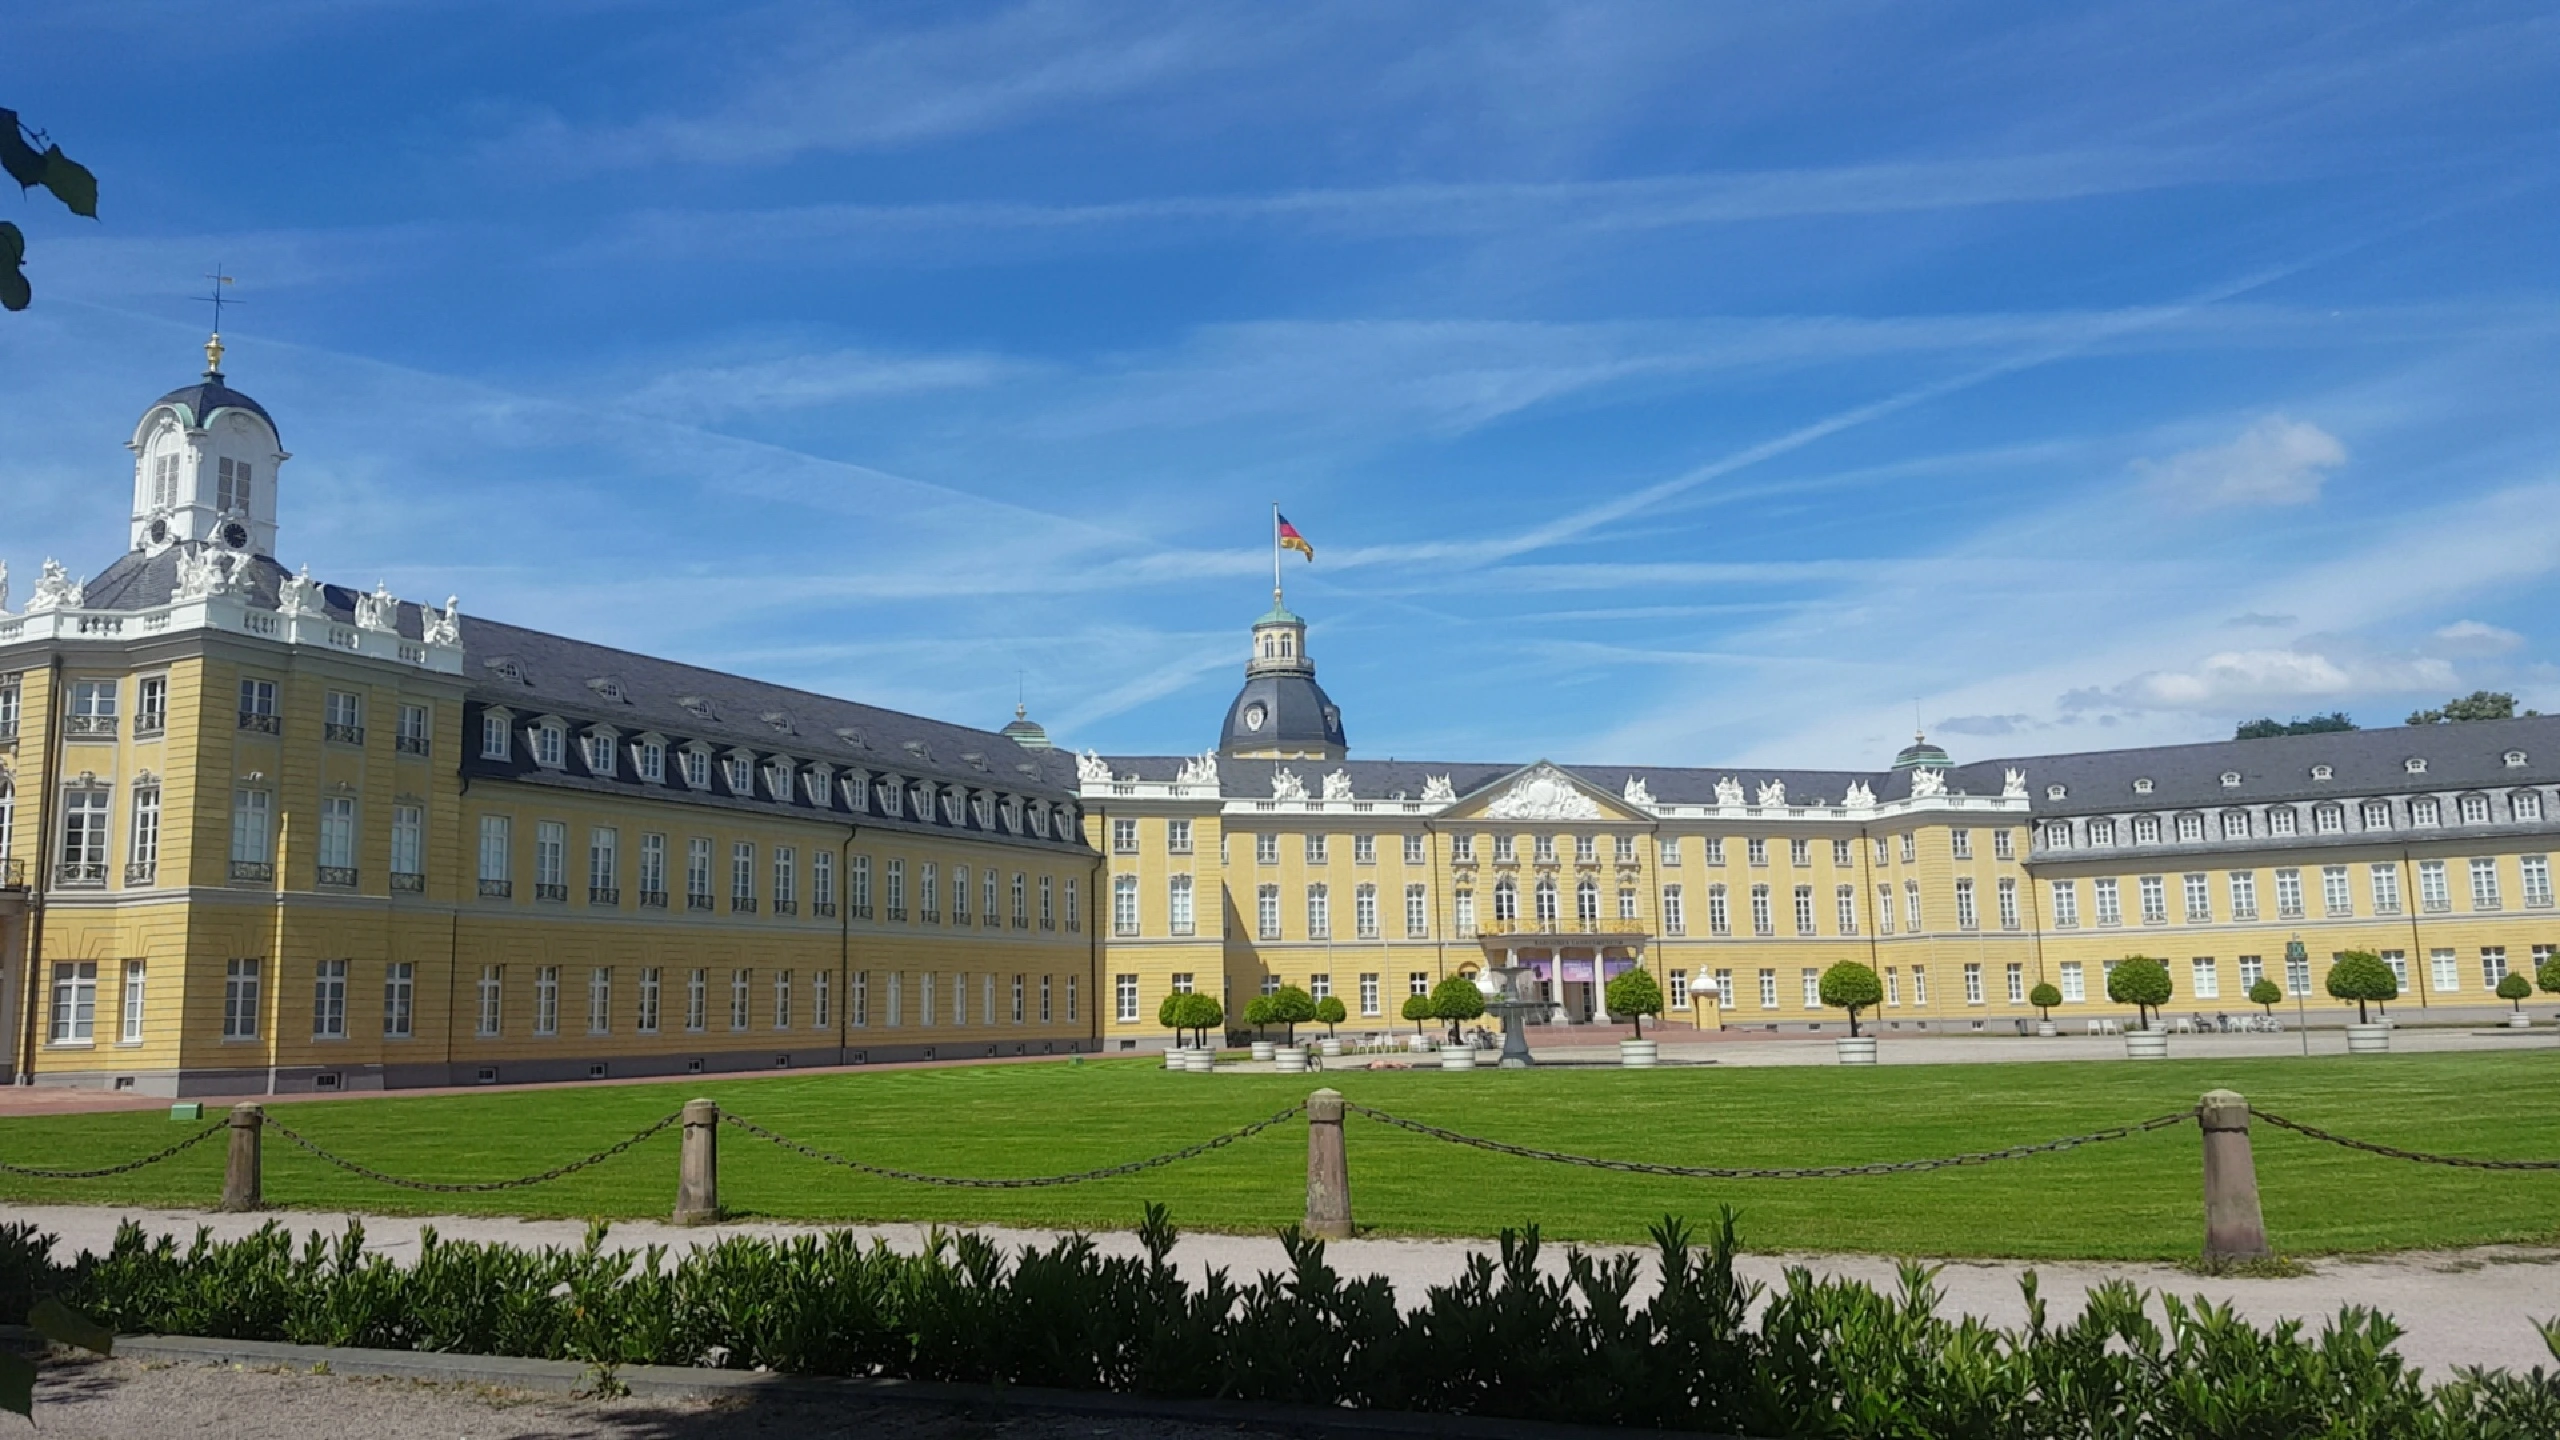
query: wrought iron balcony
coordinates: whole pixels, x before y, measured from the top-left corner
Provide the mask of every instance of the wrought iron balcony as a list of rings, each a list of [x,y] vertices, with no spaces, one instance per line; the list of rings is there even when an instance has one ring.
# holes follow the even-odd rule
[[[365,742],[366,732],[364,726],[333,723],[326,723],[324,727],[324,741],[361,747]]]
[[[238,730],[273,735],[281,734],[280,718],[276,714],[248,711],[241,711],[238,716]]]
[[[596,906],[617,907],[621,904],[621,892],[618,887],[598,886],[591,885],[589,891],[589,903]]]
[[[714,897],[707,893],[689,893],[687,897],[687,907],[688,911],[710,912],[716,909]]]
[[[57,887],[68,889],[103,889],[108,882],[108,868],[104,863],[66,862],[57,865],[54,882]]]
[[[156,861],[127,863],[124,873],[124,887],[129,888],[144,888],[156,885]]]
[[[423,736],[400,735],[395,738],[395,753],[424,757],[430,754],[431,744],[429,737]]]
[[[66,718],[65,733],[74,738],[114,738],[118,732],[117,716],[111,715],[85,715],[73,714]]]
[[[564,884],[547,884],[538,882],[535,887],[535,898],[539,901],[558,903],[565,903],[568,897],[568,887]]]
[[[731,913],[756,913],[759,907],[757,898],[750,895],[733,895],[731,902]]]
[[[425,877],[423,873],[393,871],[390,876],[390,885],[393,892],[400,893],[423,894],[425,890]]]
[[[166,713],[146,713],[136,715],[133,732],[134,738],[139,739],[158,737],[165,734],[166,726]]]
[[[315,882],[322,887],[344,889],[354,889],[358,886],[359,873],[355,867],[321,865],[316,867]]]
[[[798,907],[796,900],[778,900],[773,904],[773,913],[780,915],[797,915]]]
[[[234,881],[268,884],[274,881],[274,869],[271,862],[248,861],[234,859],[229,865],[229,878]]]
[[[644,910],[663,910],[667,908],[667,892],[663,890],[642,890],[640,894],[640,908]]]
[[[812,902],[811,911],[814,918],[836,918],[839,909],[833,902]]]
[[[483,898],[512,898],[512,882],[508,879],[497,879],[483,878],[478,881],[477,894]]]

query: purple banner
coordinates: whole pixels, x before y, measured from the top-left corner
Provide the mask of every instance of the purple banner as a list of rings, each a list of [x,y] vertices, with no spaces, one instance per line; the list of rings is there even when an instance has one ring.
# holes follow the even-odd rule
[[[1587,959],[1576,959],[1568,958],[1561,961],[1563,981],[1567,983],[1581,982],[1588,983],[1595,981],[1594,961]]]
[[[1613,977],[1626,973],[1636,967],[1636,961],[1630,957],[1605,957],[1602,963],[1603,973],[1605,977]]]

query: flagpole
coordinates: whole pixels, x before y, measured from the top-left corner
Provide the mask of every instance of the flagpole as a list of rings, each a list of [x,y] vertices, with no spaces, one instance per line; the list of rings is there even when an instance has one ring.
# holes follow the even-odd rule
[[[1280,608],[1282,601],[1282,587],[1280,533],[1280,514],[1276,501],[1272,503],[1272,546],[1275,608]]]

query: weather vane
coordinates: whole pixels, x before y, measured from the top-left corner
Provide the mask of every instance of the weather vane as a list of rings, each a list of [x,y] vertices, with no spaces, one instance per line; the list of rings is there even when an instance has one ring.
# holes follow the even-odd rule
[[[214,316],[213,333],[206,346],[207,372],[209,376],[220,376],[223,350],[220,335],[222,307],[227,303],[236,305],[246,301],[226,295],[225,288],[235,284],[234,279],[223,272],[218,261],[216,270],[205,277],[211,282],[209,294],[197,298],[207,301],[213,306]]]

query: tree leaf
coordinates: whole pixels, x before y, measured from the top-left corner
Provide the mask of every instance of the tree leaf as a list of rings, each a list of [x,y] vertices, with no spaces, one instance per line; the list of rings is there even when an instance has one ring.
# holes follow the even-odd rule
[[[32,1361],[13,1351],[0,1349],[0,1410],[18,1413],[32,1420],[33,1388],[37,1371]]]
[[[58,145],[48,148],[43,157],[42,184],[75,214],[87,218],[96,218],[98,185],[93,173],[64,154]]]
[[[0,108],[0,167],[25,190],[43,182],[45,168],[44,158],[25,142],[16,111]]]
[[[10,311],[26,310],[31,301],[31,286],[21,270],[24,254],[24,236],[15,223],[0,221],[0,307]]]
[[[50,1341],[91,1351],[101,1355],[111,1355],[113,1351],[113,1334],[104,1327],[63,1305],[57,1297],[48,1295],[36,1302],[28,1311],[28,1326]]]

